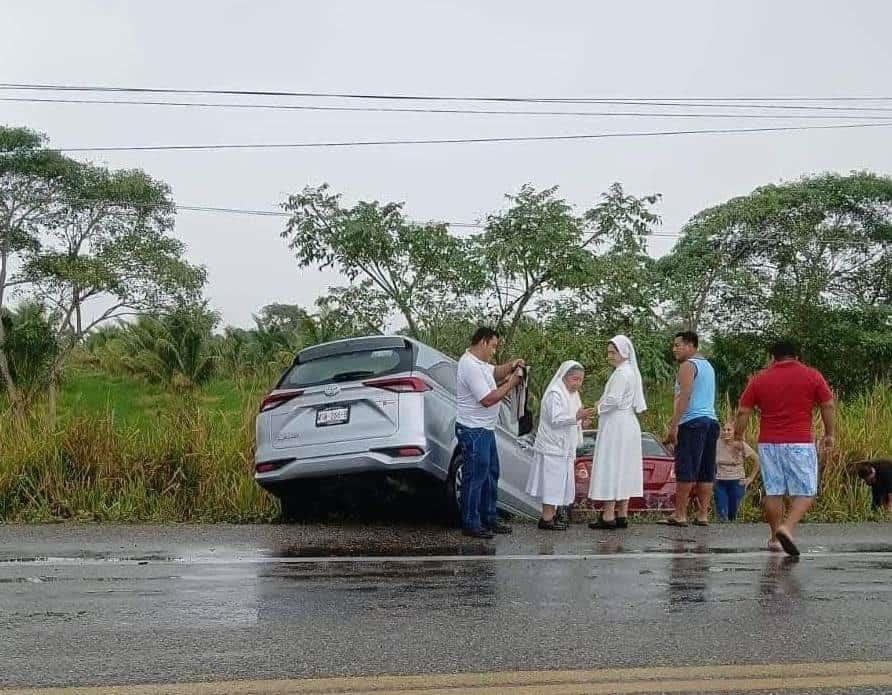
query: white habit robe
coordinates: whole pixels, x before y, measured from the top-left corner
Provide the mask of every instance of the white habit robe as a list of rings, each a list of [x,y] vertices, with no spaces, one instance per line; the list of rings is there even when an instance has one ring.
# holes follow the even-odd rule
[[[641,379],[631,342],[623,336],[618,336],[612,341],[626,360],[610,376],[598,406],[599,421],[589,493],[591,499],[600,501],[623,500],[643,496],[643,469],[641,431],[636,412],[642,412],[646,407],[641,386]]]
[[[575,415],[582,406],[579,393],[570,393],[562,380],[572,367],[582,368],[579,364],[571,361],[563,364],[547,389],[541,402],[539,425],[534,447],[534,460],[528,477],[526,492],[545,504],[557,506],[571,505],[575,499],[575,475],[574,466],[576,450],[581,439],[581,426]]]

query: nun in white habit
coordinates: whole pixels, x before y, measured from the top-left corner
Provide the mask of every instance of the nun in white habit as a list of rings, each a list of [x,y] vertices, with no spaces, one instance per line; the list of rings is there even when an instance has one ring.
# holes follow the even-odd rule
[[[614,370],[607,382],[597,409],[599,419],[589,497],[602,503],[602,512],[599,520],[588,525],[593,528],[607,529],[626,528],[629,498],[643,496],[643,472],[641,430],[637,415],[647,409],[642,381],[633,344],[625,335],[617,335],[608,344],[607,357]]]
[[[567,361],[562,364],[543,395],[540,408],[539,424],[534,446],[534,462],[529,474],[526,492],[542,501],[543,507],[539,528],[545,530],[565,530],[567,526],[555,518],[556,508],[572,504],[575,498],[575,485],[574,464],[576,449],[582,437],[582,423],[594,415],[594,409],[587,410],[583,408],[579,394],[584,378],[584,368],[576,361]]]

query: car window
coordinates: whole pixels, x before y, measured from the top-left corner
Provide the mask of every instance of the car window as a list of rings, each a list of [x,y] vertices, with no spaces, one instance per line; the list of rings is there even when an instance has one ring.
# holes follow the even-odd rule
[[[457,367],[454,362],[446,361],[442,361],[427,369],[430,376],[440,385],[450,393],[455,395],[457,386]]]
[[[643,457],[669,457],[670,455],[663,445],[658,441],[649,433],[642,434],[642,453]],[[577,456],[591,456],[594,452],[597,431],[592,430],[588,430],[584,432],[583,440],[577,449]]]
[[[510,398],[507,398],[501,402],[499,413],[499,425],[504,429],[515,436],[519,435],[519,424],[514,414],[515,410]]]
[[[653,438],[648,436],[642,436],[642,452],[644,457],[666,457],[670,455],[660,442]]]
[[[300,388],[332,382],[344,382],[364,380],[411,369],[411,351],[403,348],[381,348],[383,349],[365,350],[328,356],[297,363],[287,372],[280,382],[278,388]]]

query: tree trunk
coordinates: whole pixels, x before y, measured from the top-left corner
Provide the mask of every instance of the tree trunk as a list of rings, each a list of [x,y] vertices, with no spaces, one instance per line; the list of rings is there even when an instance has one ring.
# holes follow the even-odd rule
[[[406,321],[410,337],[417,339],[419,338],[419,333],[417,323],[408,307],[401,301],[397,301],[397,304]]]
[[[79,295],[79,288],[75,286],[74,292],[75,314],[76,319],[75,334],[78,337],[82,335],[82,313]]]
[[[10,407],[17,420],[21,421],[24,417],[24,412],[23,403],[20,391],[13,381],[5,347],[6,339],[5,327],[0,316],[0,375],[5,385]]]

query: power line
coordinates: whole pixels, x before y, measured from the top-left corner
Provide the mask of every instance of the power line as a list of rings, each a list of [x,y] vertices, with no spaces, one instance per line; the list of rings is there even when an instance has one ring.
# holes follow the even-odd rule
[[[511,115],[583,117],[639,117],[761,119],[825,119],[841,117],[842,115],[800,114],[708,113],[628,111],[558,111],[491,109],[412,108],[398,107],[293,105],[287,104],[249,104],[239,103],[132,100],[0,97],[0,102],[19,103],[41,103],[91,105],[116,105],[242,109],[298,111],[381,113],[489,115]],[[866,115],[844,114],[846,119],[882,120],[892,113],[891,109],[880,115]],[[848,110],[857,110],[856,106]]]
[[[714,102],[740,102],[735,108],[828,110],[832,111],[851,110],[851,107],[786,105],[766,102],[791,101],[892,101],[892,97],[879,96],[859,97],[842,96],[830,97],[721,97],[714,98],[700,97],[657,98],[645,97],[621,98],[595,97],[559,98],[541,97],[469,96],[331,92],[312,92],[269,90],[201,89],[164,88],[22,83],[0,83],[0,89],[13,90],[135,93],[162,94],[190,94],[213,95],[352,99],[369,100],[480,102],[558,103],[577,104],[584,103],[668,106],[698,106],[704,108],[727,108],[728,104]],[[857,107],[861,110],[888,112],[887,108]]]
[[[408,145],[461,144],[487,143],[564,141],[690,135],[754,133],[838,129],[849,129],[892,126],[892,120],[876,123],[854,123],[746,128],[707,129],[560,135],[457,138],[377,140],[301,142],[303,143],[237,143],[170,145],[104,146],[47,148],[61,152],[108,152],[131,151],[188,151],[321,148]]]
[[[225,207],[205,205],[175,205],[177,211],[204,212],[250,216],[258,216],[282,218],[290,218],[291,214],[283,211],[259,209]],[[457,228],[484,229],[487,225],[482,222],[469,222],[442,220],[409,220],[410,223],[421,224],[441,224]],[[849,241],[830,238],[812,237],[814,241],[825,242],[843,246],[865,246],[888,243],[883,241],[870,242],[865,240],[857,241]],[[683,234],[677,233],[656,231],[647,233],[645,240],[652,237],[656,238],[681,239]],[[137,204],[131,206],[147,208],[164,206],[164,204],[153,204],[149,203]],[[119,203],[123,201],[95,199],[87,202]],[[85,202],[87,199],[66,199],[77,202]]]

